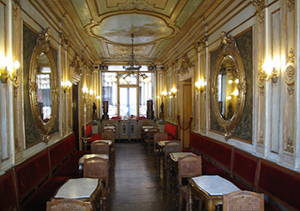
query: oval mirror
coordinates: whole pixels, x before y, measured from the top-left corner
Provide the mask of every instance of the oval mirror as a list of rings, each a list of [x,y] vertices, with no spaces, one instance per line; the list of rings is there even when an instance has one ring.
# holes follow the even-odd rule
[[[56,117],[57,109],[57,83],[56,68],[54,60],[50,48],[50,29],[46,29],[44,32],[40,33],[32,56],[30,65],[29,84],[30,101],[31,107],[35,122],[41,135],[42,139],[46,142],[48,141],[50,133],[54,125]]]
[[[228,36],[223,31],[222,38],[221,47],[216,64],[216,68],[214,72],[212,91],[213,106],[216,119],[226,140],[231,138],[240,119],[242,115],[243,110],[245,101],[246,85],[244,67],[243,62],[234,39]]]

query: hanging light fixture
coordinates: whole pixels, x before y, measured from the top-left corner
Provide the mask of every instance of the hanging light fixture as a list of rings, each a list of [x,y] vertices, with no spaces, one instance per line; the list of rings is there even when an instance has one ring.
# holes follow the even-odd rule
[[[151,78],[144,73],[141,73],[140,70],[142,66],[138,64],[135,58],[134,51],[134,35],[132,32],[131,37],[132,45],[130,59],[127,65],[125,66],[124,64],[123,68],[125,69],[125,73],[121,76],[124,81],[128,83],[130,83],[131,75],[133,75],[137,72],[140,77],[142,77],[143,81],[148,83],[149,82],[151,81]]]

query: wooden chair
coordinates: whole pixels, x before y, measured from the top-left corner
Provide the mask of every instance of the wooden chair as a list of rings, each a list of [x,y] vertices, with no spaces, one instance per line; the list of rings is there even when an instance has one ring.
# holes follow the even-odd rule
[[[112,157],[111,161],[114,166],[115,158],[115,134],[113,130],[111,129],[105,129],[107,130],[103,130],[101,134],[102,139],[105,140],[110,140],[112,141],[112,145],[110,149],[111,159]]]
[[[154,134],[160,131],[159,130],[158,128],[152,128],[148,130],[145,140],[145,150],[146,148],[149,156],[150,153],[150,146],[154,144]]]
[[[154,144],[153,142],[154,148],[155,161],[156,171],[157,177],[161,176],[160,175],[160,168],[161,160],[163,160],[164,152],[163,154],[162,150],[157,147],[157,143],[158,141],[167,140],[168,138],[168,134],[164,132],[158,132],[154,134]]]
[[[91,145],[91,153],[94,154],[107,154],[109,157],[110,153],[110,148],[109,144],[103,142],[99,142],[95,141],[96,142],[92,142]]]
[[[223,211],[237,211],[235,210],[244,211],[248,210],[255,211],[263,211],[264,209],[264,194],[250,191],[238,191],[234,192],[231,192],[233,193],[223,195]]]
[[[187,184],[183,184],[183,179],[202,175],[202,161],[201,156],[187,155],[189,156],[182,157],[178,159],[178,189],[179,193],[178,210],[182,210],[182,206],[183,198],[187,199],[186,200],[186,210],[188,210],[188,197],[189,197]],[[202,204],[202,203],[201,199],[196,199],[199,200],[199,210],[201,210]]]
[[[90,211],[92,210],[91,205],[90,203],[82,201],[83,200],[69,199],[57,199],[59,200],[48,201],[47,204],[47,211]]]
[[[181,152],[182,150],[182,145],[181,141],[175,140],[170,140],[170,142],[166,143],[164,149],[163,166],[164,172],[164,176],[166,180],[165,180],[167,185],[169,181],[170,182],[171,182],[170,178],[170,174],[172,170],[171,168],[171,164],[170,153],[177,152]],[[171,183],[170,186],[171,188]]]
[[[103,180],[104,182],[104,187],[103,187],[101,196],[100,201],[100,207],[102,207],[102,210],[109,210],[109,198],[108,200],[109,194],[109,164],[107,159],[99,158],[100,157],[95,157],[93,158],[88,158],[84,160],[83,174],[85,178],[99,178]]]

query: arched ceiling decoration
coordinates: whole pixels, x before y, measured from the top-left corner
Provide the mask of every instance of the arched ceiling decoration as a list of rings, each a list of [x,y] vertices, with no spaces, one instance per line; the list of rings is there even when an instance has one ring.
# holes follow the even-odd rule
[[[131,34],[134,33],[134,53],[139,63],[142,64],[161,63],[168,53],[174,49],[171,48],[179,43],[187,33],[193,30],[194,25],[197,20],[201,20],[206,11],[219,0],[51,0],[59,9],[63,16],[68,15],[76,28],[83,41],[88,48],[92,55],[94,62],[115,63],[127,63],[131,52]]]

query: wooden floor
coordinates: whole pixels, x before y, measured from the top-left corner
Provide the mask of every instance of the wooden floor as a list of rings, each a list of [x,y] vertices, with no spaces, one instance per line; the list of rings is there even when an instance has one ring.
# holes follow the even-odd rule
[[[127,142],[123,143],[116,143],[116,157],[114,170],[112,171],[110,185],[111,190],[110,195],[110,211],[176,211],[176,192],[174,187],[172,191],[166,188],[163,180],[158,181],[155,177],[156,173],[154,159],[154,155],[146,155],[144,148],[141,143],[133,142]]]

